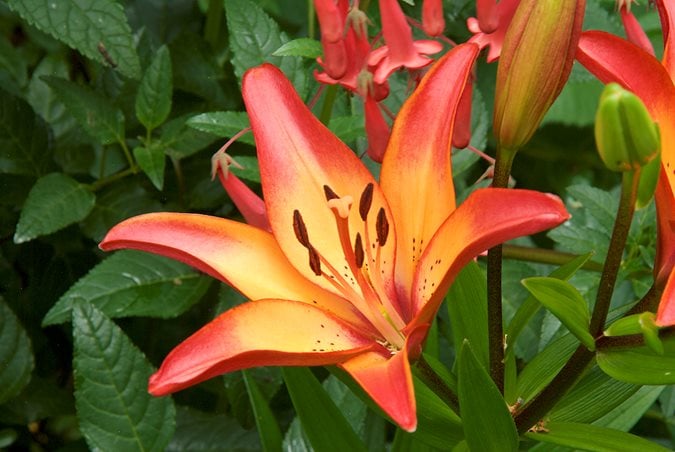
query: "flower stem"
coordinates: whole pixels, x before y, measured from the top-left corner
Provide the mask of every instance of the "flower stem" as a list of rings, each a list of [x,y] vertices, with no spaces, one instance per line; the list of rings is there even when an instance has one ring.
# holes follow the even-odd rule
[[[590,323],[590,333],[597,338],[601,337],[615,285],[634,211],[639,171],[623,173],[621,195],[620,202],[608,251]],[[523,433],[539,421],[576,383],[595,355],[584,346],[580,345],[570,359],[552,381],[528,404],[516,415],[515,421],[518,432]]]
[[[206,16],[206,22],[204,30],[204,38],[212,47],[216,47],[218,43],[218,39],[223,13],[223,8],[224,2],[221,0],[209,0]]]
[[[135,174],[136,172],[135,168],[128,168],[124,170],[106,177],[102,178],[91,184],[89,186],[90,191],[95,192],[108,185],[111,183],[130,175]]]
[[[416,363],[417,375],[420,379],[454,411],[459,414],[459,404],[457,395],[454,392],[437,373],[421,354]]]
[[[504,347],[502,301],[502,246],[498,245],[488,251],[487,262],[487,304],[490,376],[502,393],[504,389]],[[512,164],[516,152],[501,148],[497,153],[497,157],[495,163],[493,183],[493,188],[507,188]]]
[[[324,101],[321,110],[319,118],[324,125],[328,126],[332,115],[333,106],[337,95],[337,85],[331,85],[326,88]]]

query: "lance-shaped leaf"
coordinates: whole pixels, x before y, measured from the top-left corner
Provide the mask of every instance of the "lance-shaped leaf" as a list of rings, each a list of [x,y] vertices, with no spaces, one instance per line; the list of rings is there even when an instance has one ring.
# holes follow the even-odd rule
[[[558,279],[546,277],[535,277],[526,279],[521,282],[534,297],[548,309],[591,351],[595,349],[594,339],[589,331],[590,314],[586,302],[579,292],[568,282]]]
[[[34,360],[29,337],[14,314],[0,296],[0,405],[18,394],[28,384],[34,365]]]
[[[253,377],[249,375],[246,371],[242,371],[243,378],[254,413],[256,425],[264,452],[269,452],[281,450],[282,438],[281,432],[279,426],[269,405],[258,385]]]
[[[657,353],[647,346],[638,347],[630,349],[599,349],[596,356],[598,364],[603,371],[615,379],[629,383],[653,385],[675,384],[675,337],[670,337],[662,340],[664,351],[663,355]]]
[[[141,81],[136,99],[135,107],[136,115],[141,123],[149,130],[151,130],[163,123],[167,118],[171,110],[172,92],[172,82],[171,61],[169,51],[166,46],[162,46],[157,50],[156,54],[151,63],[148,67]]]

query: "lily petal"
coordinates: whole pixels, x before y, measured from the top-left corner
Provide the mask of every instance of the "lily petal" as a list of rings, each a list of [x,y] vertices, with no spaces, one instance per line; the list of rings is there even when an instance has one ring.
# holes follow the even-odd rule
[[[417,425],[416,406],[412,376],[410,366],[410,359],[419,354],[419,349],[429,325],[419,327],[408,336],[405,348],[393,355],[383,347],[369,352],[358,355],[338,365],[349,373],[366,392],[394,422],[406,431],[411,432],[415,431]]]
[[[675,193],[675,122],[675,89],[671,77],[665,69],[653,56],[631,43],[608,33],[598,31],[582,32],[577,52],[577,60],[604,83],[617,82],[641,98],[655,121],[659,124],[661,136],[661,158],[672,192]]]
[[[539,232],[559,225],[570,217],[562,203],[556,196],[528,190],[486,188],[475,191],[459,206],[441,227],[434,237],[420,260],[415,277],[413,292],[416,317],[407,328],[413,328],[417,325],[431,322],[450,285],[461,268],[480,253],[494,246],[514,238]]]
[[[655,194],[657,214],[657,246],[655,264],[655,280],[658,286],[663,284],[672,273],[675,266],[675,197],[671,192],[662,168]]]
[[[664,44],[664,50],[663,63],[675,83],[675,33],[671,33],[675,28],[675,5],[671,0],[656,0],[656,5],[658,9],[662,27]]]
[[[152,252],[184,262],[232,286],[250,299],[277,298],[296,300],[318,305],[355,324],[367,328],[363,320],[346,301],[310,283],[288,262],[271,234],[255,227],[225,219],[205,215],[174,213],[152,213],[131,218],[111,228],[99,247],[105,251],[128,248]]]
[[[675,325],[675,272],[671,272],[661,297],[661,300],[657,311],[656,320],[656,325],[663,327],[671,326]]]
[[[424,248],[438,228],[455,208],[455,197],[450,158],[453,127],[458,106],[473,64],[479,52],[478,46],[474,44],[463,44],[455,48],[438,61],[428,72],[418,87],[401,109],[394,124],[382,167],[380,181],[381,185],[393,214],[397,239],[396,276],[401,294],[408,300],[415,266]],[[410,180],[410,175],[415,175],[415,180]]]
[[[353,152],[324,126],[316,118],[304,104],[280,70],[269,64],[249,70],[244,77],[242,91],[256,140],[264,198],[273,232],[280,246],[293,265],[308,279],[330,290],[335,290],[326,277],[318,276],[308,263],[308,250],[298,239],[294,231],[294,210],[300,212],[311,246],[340,273],[347,263],[344,250],[340,243],[335,215],[328,205],[324,187],[327,186],[340,197],[351,197],[353,204],[348,218],[351,239],[358,233],[373,240],[377,235],[375,218],[380,208],[384,209],[389,219],[388,209],[382,193],[371,174]],[[374,186],[367,229],[359,214],[359,201],[363,192],[370,183]],[[381,251],[384,273],[392,271],[394,246],[391,236]]]
[[[154,395],[165,395],[227,372],[258,366],[304,366],[323,365],[339,363],[373,346],[373,341],[342,321],[320,309],[304,303],[285,300],[260,300],[244,303],[224,313],[203,327],[179,345],[166,357],[159,370],[150,378],[149,392]]]

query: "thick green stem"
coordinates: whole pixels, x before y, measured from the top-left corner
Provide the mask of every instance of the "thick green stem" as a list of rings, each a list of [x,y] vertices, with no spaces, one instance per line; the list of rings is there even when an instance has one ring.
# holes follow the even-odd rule
[[[422,354],[416,362],[417,376],[437,395],[451,408],[457,413],[459,413],[459,404],[457,395],[453,391],[434,370],[424,358]]]
[[[633,215],[639,176],[639,171],[623,173],[621,197],[612,235],[590,323],[590,333],[597,338],[601,337],[609,308]],[[553,380],[527,405],[516,415],[515,422],[519,432],[524,433],[541,419],[576,383],[594,357],[594,353],[588,350],[585,346],[581,345]]]
[[[487,302],[489,351],[489,359],[490,375],[502,393],[504,389],[504,347],[502,301],[502,245],[489,249],[487,259]],[[496,188],[507,188],[512,164],[516,152],[503,149],[497,153],[495,164],[493,182],[492,186]]]
[[[316,31],[315,30],[315,15],[314,0],[307,0],[308,12],[308,37],[314,40]]]
[[[89,185],[89,190],[95,192],[115,181],[136,173],[135,169],[129,168],[104,178],[102,178],[93,183]]]
[[[507,259],[547,264],[556,265],[564,265],[579,255],[547,249],[527,247],[516,245],[502,245],[503,251],[503,258]],[[589,260],[583,264],[582,269],[586,270],[599,272],[603,271],[603,265],[599,263]]]
[[[324,125],[328,126],[332,115],[333,106],[337,95],[337,85],[332,85],[326,88],[325,93],[324,101],[319,118]]]
[[[224,3],[223,0],[209,0],[206,16],[206,22],[204,30],[204,39],[213,47],[217,46],[223,14],[223,7]]]
[[[124,140],[120,138],[118,142],[122,148],[129,165],[133,173],[135,173],[138,171],[138,167],[137,167],[130,151]]]

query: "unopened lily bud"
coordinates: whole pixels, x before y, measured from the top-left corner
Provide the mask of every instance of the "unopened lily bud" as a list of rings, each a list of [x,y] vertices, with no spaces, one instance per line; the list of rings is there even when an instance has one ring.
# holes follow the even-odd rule
[[[635,95],[615,83],[611,83],[606,86],[600,98],[600,102],[596,115],[595,131],[596,145],[600,155],[606,167],[611,170],[620,172],[637,170],[647,164],[658,155],[660,144],[658,129],[641,100]]]
[[[585,0],[521,0],[507,31],[503,45],[498,67],[495,98],[494,119],[494,129],[500,148],[515,151],[524,145],[531,137],[539,125],[545,114],[566,83],[572,67],[581,30],[585,7]]]
[[[422,20],[423,30],[430,36],[438,36],[442,34],[445,28],[445,20],[443,14],[442,0],[424,0],[422,8]]]

